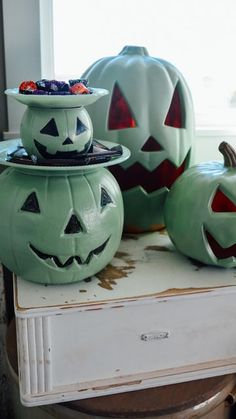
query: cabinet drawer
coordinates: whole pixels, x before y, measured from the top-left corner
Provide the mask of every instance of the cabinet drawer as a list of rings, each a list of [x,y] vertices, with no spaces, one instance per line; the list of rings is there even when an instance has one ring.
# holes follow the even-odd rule
[[[186,368],[191,365],[230,359],[236,356],[236,334],[234,333],[236,316],[236,309],[234,297],[230,307],[229,297],[216,297],[171,299],[130,306],[97,310],[88,310],[76,315],[71,314],[51,318],[52,350],[61,368],[54,371],[55,376],[58,383],[65,383],[65,370],[68,376],[68,382],[78,382],[90,381],[114,377],[139,375],[171,368]]]
[[[236,341],[235,326],[236,314],[235,295],[230,293],[219,295],[210,292],[197,295],[189,295],[164,299],[160,298],[153,298],[148,301],[133,302],[96,309],[88,308],[78,311],[61,310],[62,312],[42,318],[18,318],[18,327],[21,331],[21,341],[19,347],[22,370],[21,390],[24,404],[28,403],[28,397],[36,397],[33,403],[38,403],[41,397],[58,400],[69,400],[75,398],[82,398],[161,385],[236,371]]]

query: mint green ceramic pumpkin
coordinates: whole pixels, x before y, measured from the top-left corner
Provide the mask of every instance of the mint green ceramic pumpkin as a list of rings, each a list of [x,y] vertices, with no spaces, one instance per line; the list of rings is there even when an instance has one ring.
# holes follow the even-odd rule
[[[91,276],[101,270],[111,260],[119,245],[123,226],[123,206],[121,194],[118,184],[109,171],[104,168],[80,170],[65,168],[48,170],[16,167],[5,170],[0,177],[0,192],[1,196],[0,213],[0,261],[18,275],[27,280],[40,283],[57,284],[76,282]]]
[[[67,158],[78,153],[85,153],[89,148],[92,141],[93,129],[90,117],[84,107],[68,108],[63,109],[61,108],[43,108],[28,106],[22,118],[20,133],[23,145],[27,151],[29,155],[35,155],[40,159]]]
[[[106,88],[111,93],[98,102],[92,104],[87,108],[93,123],[95,138],[110,140],[127,146],[131,152],[131,158],[126,162],[111,169],[118,181],[123,192],[125,216],[125,231],[138,232],[159,229],[163,224],[163,206],[169,189],[178,176],[190,165],[192,159],[194,136],[194,116],[191,95],[185,80],[180,72],[171,64],[161,59],[150,57],[145,47],[133,46],[127,46],[116,56],[103,58],[95,62],[84,72],[83,77],[88,78],[91,85]]]
[[[224,163],[211,161],[197,165],[187,170],[175,183],[172,187],[168,195],[165,206],[165,221],[167,229],[171,239],[178,250],[188,257],[195,259],[203,263],[227,268],[236,267],[236,154],[232,148],[227,143],[223,142],[219,148],[224,156]]]

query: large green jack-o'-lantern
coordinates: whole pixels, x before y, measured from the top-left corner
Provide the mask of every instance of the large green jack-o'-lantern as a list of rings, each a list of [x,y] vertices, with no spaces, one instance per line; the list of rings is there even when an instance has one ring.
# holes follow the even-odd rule
[[[79,170],[67,168],[48,170],[18,168],[6,169],[0,177],[1,202],[0,209],[0,229],[1,233],[0,250],[0,260],[12,271],[26,280],[42,283],[71,283],[89,277],[102,269],[111,260],[119,245],[123,227],[123,206],[121,193],[118,185],[112,174],[104,168]]]
[[[236,267],[236,154],[232,148],[227,143],[223,142],[219,148],[224,156],[224,164],[217,162],[208,162],[197,165],[189,169],[175,182],[168,195],[165,207],[165,220],[167,229],[170,237],[178,250],[184,254],[203,263],[227,268]]]
[[[87,108],[93,123],[95,138],[106,139],[126,145],[131,151],[131,158],[126,162],[111,169],[118,181],[123,192],[125,215],[125,230],[134,232],[157,229],[163,224],[163,206],[169,189],[178,176],[189,166],[192,158],[192,148],[194,133],[194,124],[193,107],[190,92],[182,75],[174,66],[167,62],[149,56],[146,48],[135,46],[126,46],[118,56],[104,58],[97,61],[83,74],[93,86],[100,86],[109,90],[110,94],[97,103],[92,104]]]
[[[123,202],[119,185],[113,176],[105,167],[122,162],[130,156],[129,150],[122,145],[117,156],[109,156],[113,143],[96,143],[97,151],[93,145],[86,154],[88,144],[92,139],[92,127],[90,118],[83,106],[93,102],[108,92],[102,89],[91,89],[91,95],[52,96],[28,95],[19,94],[17,89],[11,89],[5,92],[28,106],[23,119],[21,129],[23,140],[9,140],[0,145],[0,163],[11,166],[0,177],[0,192],[1,196],[0,209],[0,260],[12,271],[24,279],[35,282],[56,284],[69,283],[82,280],[97,273],[109,263],[119,246],[123,227]],[[32,153],[40,156],[39,163],[25,154],[22,142],[28,154]],[[79,160],[73,153],[83,153],[84,159],[79,166]],[[92,159],[90,164],[85,163],[89,153]],[[20,153],[15,161],[14,155]],[[24,156],[21,161],[22,147]]]
[[[26,110],[22,119],[21,128],[20,132],[23,145],[30,155],[34,155],[41,159],[64,158],[68,158],[78,153],[83,153],[89,150],[92,140],[93,129],[90,117],[84,107],[61,109],[39,108],[29,106]]]

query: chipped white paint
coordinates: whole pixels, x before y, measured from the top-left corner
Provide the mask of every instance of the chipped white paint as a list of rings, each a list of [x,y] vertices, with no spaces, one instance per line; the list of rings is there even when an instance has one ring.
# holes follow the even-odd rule
[[[226,287],[229,291],[231,286],[236,286],[236,269],[225,270],[213,267],[198,267],[189,260],[176,252],[167,235],[155,233],[141,235],[138,240],[136,235],[128,237],[134,237],[122,241],[119,249],[111,264],[114,270],[104,270],[104,274],[94,278],[89,282],[82,282],[65,286],[47,286],[34,284],[18,278],[17,297],[16,303],[20,311],[26,309],[25,313],[43,309],[47,311],[55,310],[55,307],[82,307],[86,305],[139,298],[146,298],[152,295],[168,296],[176,294],[179,289],[181,294],[201,291],[207,288],[215,291],[219,287]]]
[[[236,336],[234,332],[236,317],[236,271],[209,267],[198,267],[175,251],[167,236],[159,233],[152,233],[123,239],[120,248],[110,265],[92,280],[70,285],[56,286],[39,285],[16,279],[14,291],[18,341],[20,376],[20,388],[22,403],[26,405],[40,405],[140,389],[218,375],[236,371]]]

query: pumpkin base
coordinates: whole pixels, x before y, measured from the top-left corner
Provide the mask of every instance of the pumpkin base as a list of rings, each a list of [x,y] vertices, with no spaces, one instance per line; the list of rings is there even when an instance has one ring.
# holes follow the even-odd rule
[[[57,169],[49,171],[38,168],[32,176],[33,169],[25,171],[19,165],[11,163],[13,167],[8,168],[0,175],[0,189],[2,198],[0,208],[0,225],[2,240],[0,244],[0,259],[7,268],[23,279],[32,282],[46,284],[67,284],[80,281],[93,276],[102,270],[111,261],[119,246],[123,227],[123,204],[120,190],[116,181],[109,171],[102,167],[97,168],[90,171],[70,172],[66,168],[58,174]]]

